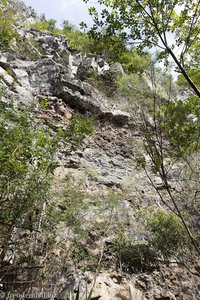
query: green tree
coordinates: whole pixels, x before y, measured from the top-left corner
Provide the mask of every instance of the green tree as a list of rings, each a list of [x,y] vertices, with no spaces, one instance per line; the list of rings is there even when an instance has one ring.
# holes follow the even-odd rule
[[[76,149],[88,135],[92,135],[94,132],[94,121],[93,121],[90,119],[86,119],[80,116],[73,116],[68,127],[64,133],[63,131],[63,135],[69,143],[70,145],[70,151]]]
[[[182,223],[179,217],[174,213],[159,209],[152,209],[152,207],[149,207],[146,216],[143,216],[146,224],[145,225],[147,232],[149,231],[148,242],[152,246],[154,251],[158,254],[162,256],[167,259],[176,255],[181,252],[184,248],[188,246],[188,236]]]
[[[157,46],[161,49],[164,56],[169,55],[175,62],[179,70],[195,93],[200,98],[200,92],[195,84],[190,77],[184,65],[185,58],[195,41],[199,39],[199,15],[200,4],[199,0],[188,1],[178,0],[135,0],[131,1],[107,0],[99,0],[98,2],[108,8],[102,10],[100,19],[95,8],[90,8],[90,14],[93,15],[95,25],[92,30],[94,31],[98,30],[98,28],[106,25],[107,35],[125,31],[130,43],[137,44],[142,48],[147,47]],[[177,47],[180,47],[181,51],[180,58],[176,53]],[[85,2],[90,2],[87,0],[82,0]]]
[[[51,18],[52,19],[46,19],[45,15],[43,14],[40,18],[40,20],[33,24],[32,23],[32,27],[33,27],[39,30],[44,31],[48,31],[52,33],[53,34],[61,34],[62,32],[58,27],[57,29],[56,23],[57,21],[56,20]]]
[[[144,53],[135,48],[130,49],[132,50],[127,50],[122,52],[119,58],[119,62],[121,62],[124,68],[127,73],[135,73],[142,74],[146,68],[147,70],[151,64],[151,55],[148,53]]]
[[[8,249],[14,234],[17,228],[26,229],[32,231],[37,230],[38,228],[43,205],[47,198],[52,173],[56,165],[54,158],[54,154],[57,148],[57,140],[51,137],[51,133],[39,126],[34,120],[32,116],[28,113],[13,107],[4,107],[1,103],[0,110],[0,116],[1,120],[0,129],[1,138],[0,145],[0,222],[0,264],[4,261]]]
[[[6,288],[6,292],[11,292],[11,290],[16,288],[14,278],[17,280],[23,278],[25,283],[20,288],[20,292],[25,291],[27,287],[26,282],[27,278],[38,284],[38,277],[41,284],[45,286],[45,280],[51,278],[52,272],[56,272],[52,265],[46,264],[46,259],[52,258],[53,247],[63,247],[55,239],[58,222],[53,223],[48,212],[51,200],[51,193],[53,174],[54,170],[58,166],[57,153],[60,141],[74,148],[80,145],[83,139],[89,134],[93,132],[92,122],[79,117],[74,117],[66,130],[56,129],[51,129],[40,120],[34,116],[35,111],[26,107],[22,108],[16,107],[12,104],[6,105],[0,102],[0,133],[1,137],[0,144],[0,275],[2,283],[6,282],[10,285]],[[69,188],[68,192],[66,192],[66,204],[69,206],[65,214],[69,224],[74,224],[78,227],[77,211],[73,210],[74,206],[74,196],[77,203],[77,208],[83,206],[82,200],[84,196],[81,192]],[[48,103],[48,99],[43,99],[40,109],[46,109]],[[66,254],[59,261],[52,263],[57,269],[62,263]],[[62,219],[63,214],[59,213],[59,218]]]
[[[0,22],[1,26],[0,27],[0,49],[3,48],[3,49],[8,47],[11,40],[14,38],[18,37],[18,35],[14,26],[15,18],[13,9],[10,7],[8,5],[7,1],[2,1],[2,2],[0,5]]]
[[[124,51],[127,51],[125,43],[124,35],[112,35],[108,36],[86,30],[87,26],[83,26],[86,24],[81,24],[81,29],[78,28],[70,23],[69,21],[65,20],[62,25],[63,28],[62,31],[66,36],[68,43],[73,47],[84,53],[91,53],[96,55],[100,55],[104,57],[104,59],[111,61],[117,61],[120,57]]]
[[[198,88],[200,88],[200,41],[198,40],[195,42],[194,42],[192,46],[188,52],[188,54],[184,62],[185,67],[190,77]],[[187,86],[189,89],[190,87],[182,74],[181,73],[178,77],[177,84],[184,87]]]
[[[152,185],[155,189],[163,206],[175,214],[180,219],[194,249],[200,256],[197,228],[193,226],[192,220],[198,213],[199,207],[197,198],[199,187],[199,124],[200,116],[198,106],[199,108],[200,98],[193,96],[184,101],[179,100],[177,103],[156,98],[154,104],[154,110],[151,116],[151,120],[149,123],[149,117],[144,111],[142,117],[143,123],[142,127],[143,145],[147,156],[141,155],[137,158],[138,162],[143,168]],[[153,174],[149,172],[147,158],[149,158],[151,169],[160,179],[161,183],[160,188],[155,184]],[[178,174],[176,177],[176,187],[172,188],[170,178],[174,168],[177,169]]]

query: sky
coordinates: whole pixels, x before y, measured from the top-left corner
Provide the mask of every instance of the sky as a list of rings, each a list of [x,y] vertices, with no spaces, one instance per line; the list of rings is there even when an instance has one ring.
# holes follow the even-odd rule
[[[95,0],[91,1],[90,5],[84,3],[83,0],[23,0],[23,2],[27,5],[32,7],[37,12],[39,16],[44,13],[47,19],[52,18],[57,20],[57,26],[61,25],[63,20],[67,20],[74,25],[78,26],[81,21],[83,21],[87,23],[87,24],[91,26],[92,24],[92,20],[88,13],[88,7],[94,5]]]

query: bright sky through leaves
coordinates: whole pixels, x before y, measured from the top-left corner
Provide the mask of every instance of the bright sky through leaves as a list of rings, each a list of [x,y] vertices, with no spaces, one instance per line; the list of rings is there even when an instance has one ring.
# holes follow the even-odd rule
[[[87,24],[92,25],[92,20],[88,13],[88,7],[91,5],[87,5],[81,0],[28,0],[23,0],[23,1],[26,5],[31,6],[35,9],[38,14],[38,15],[45,14],[47,18],[47,19],[52,18],[57,20],[57,21],[60,26],[63,20],[69,20],[71,24],[78,25],[81,21],[85,21]]]

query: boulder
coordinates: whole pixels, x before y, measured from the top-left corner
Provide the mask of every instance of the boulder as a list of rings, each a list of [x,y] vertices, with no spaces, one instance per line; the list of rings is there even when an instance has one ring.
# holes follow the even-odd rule
[[[123,75],[124,74],[124,70],[121,64],[122,63],[116,62],[110,65],[110,71],[111,73]]]

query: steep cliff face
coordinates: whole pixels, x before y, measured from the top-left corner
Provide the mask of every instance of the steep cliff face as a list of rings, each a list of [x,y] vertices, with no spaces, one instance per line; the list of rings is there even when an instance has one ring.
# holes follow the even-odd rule
[[[120,106],[115,104],[113,100],[109,100],[90,84],[85,81],[85,72],[91,68],[100,74],[108,71],[111,77],[114,72],[124,72],[117,66],[111,66],[99,57],[87,57],[71,49],[68,45],[65,36],[52,34],[34,29],[25,29],[20,20],[18,25],[19,41],[13,42],[10,49],[0,51],[0,88],[3,94],[2,101],[8,104],[11,100],[17,105],[28,105],[40,103],[42,99],[48,99],[48,106],[37,113],[46,123],[51,125],[53,120],[59,120],[56,126],[65,128],[72,116],[77,114],[96,119],[95,134],[85,139],[81,147],[66,154],[65,145],[61,143],[61,148],[57,155],[59,159],[59,165],[54,174],[53,197],[52,202],[60,211],[69,209],[62,202],[59,196],[66,187],[63,181],[66,175],[70,175],[74,182],[84,180],[84,187],[88,195],[98,195],[99,199],[97,204],[94,199],[84,199],[88,207],[78,216],[84,220],[83,229],[90,228],[90,236],[86,238],[78,236],[80,244],[85,252],[76,252],[72,246],[74,253],[81,256],[76,260],[71,259],[68,271],[59,270],[60,264],[53,266],[54,272],[46,282],[51,283],[57,288],[56,296],[66,299],[69,289],[76,290],[79,285],[84,299],[85,286],[93,290],[92,299],[111,300],[145,300],[200,299],[199,290],[200,284],[199,277],[170,260],[167,266],[154,266],[150,269],[143,270],[140,266],[132,273],[124,271],[120,264],[116,267],[111,251],[114,244],[115,235],[121,232],[127,236],[133,236],[136,240],[141,238],[141,231],[138,227],[137,220],[138,210],[156,203],[159,205],[159,198],[152,188],[144,172],[136,169],[133,164],[134,158],[141,143],[141,138],[132,124],[130,114],[126,112],[120,111]],[[65,241],[65,252],[71,251],[72,240],[77,238],[77,234],[71,236],[70,230],[61,223],[57,231],[57,240]],[[29,23],[38,18],[33,10],[24,6],[20,1],[12,2],[16,10],[23,12],[23,22]],[[52,257],[58,259],[62,249],[54,249]],[[160,183],[157,177],[153,177],[154,183],[157,188]],[[173,177],[170,185],[176,184]]]
[[[126,124],[129,118],[129,114],[120,112],[116,110],[112,111],[105,99],[89,84],[81,81],[78,77],[79,71],[83,65],[87,65],[88,70],[91,66],[101,72],[98,62],[93,58],[82,57],[82,55],[77,53],[70,53],[67,45],[65,36],[56,36],[52,34],[41,32],[34,29],[27,30],[20,30],[21,40],[19,45],[14,45],[13,48],[17,52],[1,52],[1,79],[2,89],[7,90],[6,94],[13,98],[14,101],[19,101],[25,103],[32,102],[35,97],[56,97],[80,112],[89,112],[101,119],[105,119],[110,120],[117,124]],[[24,47],[23,43],[27,43],[27,48],[23,50],[17,47]],[[29,55],[33,55],[34,60],[30,59]]]

